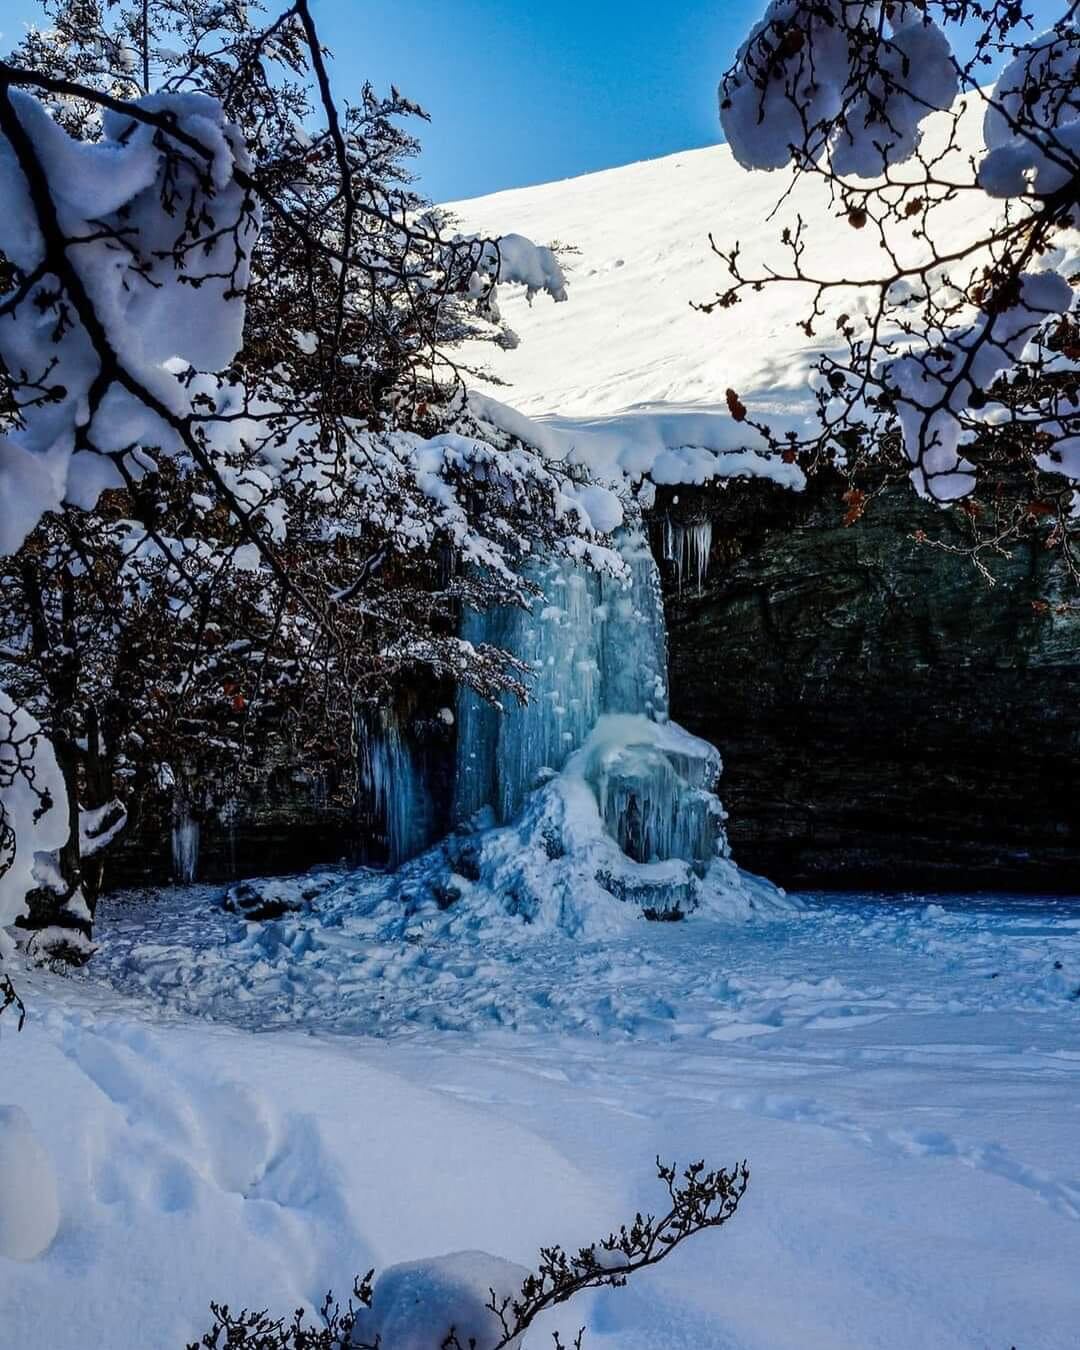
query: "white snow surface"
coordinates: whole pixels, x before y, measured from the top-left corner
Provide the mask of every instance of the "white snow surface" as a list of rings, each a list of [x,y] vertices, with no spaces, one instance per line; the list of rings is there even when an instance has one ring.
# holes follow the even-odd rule
[[[212,887],[108,901],[100,923],[101,955],[79,976],[18,972],[31,1017],[22,1034],[3,1034],[4,1085],[31,1119],[59,1177],[62,1222],[49,1251],[31,1263],[0,1258],[0,1327],[11,1350],[180,1347],[208,1325],[208,1299],[288,1311],[349,1290],[354,1274],[450,1253],[485,1251],[528,1268],[542,1243],[586,1244],[660,1199],[652,1159],[751,1161],[751,1189],[731,1226],[699,1237],[631,1284],[561,1310],[524,1339],[535,1350],[587,1323],[593,1350],[833,1350],[1000,1347],[1057,1350],[1074,1343],[1080,1310],[1080,1021],[1080,902],[976,897],[807,897],[799,912],[735,923],[696,915],[684,923],[637,923],[595,942],[553,930],[446,935],[437,928],[391,944],[378,932],[324,922],[316,943],[310,915],[251,925],[220,910]],[[472,1259],[426,1262],[416,1278],[426,1289],[445,1272],[476,1270]],[[318,911],[341,875],[296,879]]]
[[[50,1159],[34,1133],[31,1123],[24,1110],[17,1106],[0,1106],[0,1258],[17,1261],[33,1260],[44,1252],[55,1237],[59,1224],[59,1207],[55,1173]]]
[[[533,239],[566,242],[579,251],[565,262],[570,303],[556,306],[530,305],[524,294],[501,293],[500,310],[522,341],[513,351],[478,349],[474,357],[506,384],[481,391],[489,417],[492,398],[540,421],[544,449],[589,463],[602,479],[657,473],[661,482],[692,482],[725,475],[725,454],[738,455],[726,467],[737,472],[778,473],[793,487],[802,484],[797,468],[743,455],[749,439],[745,428],[731,419],[724,400],[726,387],[754,397],[754,411],[768,410],[798,426],[806,415],[808,343],[793,326],[790,295],[786,307],[778,292],[755,297],[755,306],[709,317],[693,309],[690,302],[707,300],[723,281],[721,265],[710,253],[708,233],[760,243],[764,220],[778,196],[776,179],[741,170],[726,147],[711,147],[540,186],[507,191],[447,206],[469,230],[488,231],[509,220]],[[528,439],[534,439],[524,421],[517,429]]]
[[[808,294],[799,287],[778,284],[708,316],[693,308],[730,284],[725,267],[710,249],[710,232],[722,248],[741,242],[743,267],[758,275],[768,264],[788,272],[790,258],[779,242],[782,227],[804,217],[809,227],[803,264],[808,274],[835,276],[839,250],[843,276],[855,282],[880,276],[883,257],[871,230],[852,230],[840,210],[831,210],[818,182],[805,175],[774,211],[789,185],[789,174],[747,171],[725,145],[680,153],[554,183],[506,191],[446,206],[468,230],[493,231],[509,220],[534,240],[562,241],[578,251],[564,260],[570,304],[531,306],[524,294],[501,293],[500,312],[522,341],[514,350],[478,348],[468,354],[505,384],[478,389],[472,399],[482,414],[557,457],[587,464],[603,480],[639,479],[670,485],[742,476],[768,477],[797,491],[805,483],[800,468],[763,453],[756,433],[729,414],[725,390],[734,389],[753,417],[767,420],[777,434],[817,430],[811,370],[824,351],[839,351],[835,318],[845,312],[855,321],[869,310],[872,294],[854,287],[835,292],[811,339],[797,326],[807,311]],[[982,238],[1001,204],[973,191],[935,210],[937,238],[948,249]],[[953,167],[962,178],[970,156],[984,153],[982,100],[968,95]],[[1072,232],[1040,266],[1068,274],[1080,264],[1080,237]],[[925,244],[898,231],[892,241],[905,267],[925,257]],[[941,137],[947,119],[932,114],[918,128],[931,148]],[[929,42],[936,30],[918,26],[918,42]]]

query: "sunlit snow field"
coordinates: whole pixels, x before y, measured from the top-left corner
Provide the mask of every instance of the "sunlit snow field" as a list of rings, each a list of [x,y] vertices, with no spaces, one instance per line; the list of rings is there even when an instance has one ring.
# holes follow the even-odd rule
[[[660,1197],[651,1176],[654,1157],[752,1163],[751,1190],[731,1227],[703,1236],[627,1288],[565,1310],[526,1342],[549,1347],[548,1327],[591,1324],[586,1345],[622,1350],[819,1347],[1071,1347],[1080,1339],[1080,901],[968,896],[928,898],[808,896],[798,912],[737,922],[634,923],[599,940],[497,925],[465,937],[434,927],[390,938],[375,920],[316,898],[310,912],[256,925],[222,912],[210,887],[109,903],[101,925],[102,952],[83,977],[26,976],[30,1020],[21,1036],[4,1032],[8,1082],[56,1161],[66,1208],[50,1253],[30,1265],[0,1262],[0,1344],[23,1347],[180,1347],[204,1325],[210,1297],[287,1310],[373,1266],[475,1246],[529,1265],[540,1243],[589,1241]]]

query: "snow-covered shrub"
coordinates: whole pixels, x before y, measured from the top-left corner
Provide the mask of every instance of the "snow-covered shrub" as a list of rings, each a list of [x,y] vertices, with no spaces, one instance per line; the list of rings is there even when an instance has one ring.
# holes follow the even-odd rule
[[[11,943],[6,930],[26,913],[26,897],[51,874],[50,860],[69,838],[69,804],[65,785],[53,747],[31,714],[0,689],[0,962],[9,952]],[[0,986],[3,1001],[0,1012],[17,1000],[7,978]]]
[[[507,1340],[495,1310],[512,1302],[529,1276],[529,1270],[484,1252],[466,1251],[392,1266],[381,1274],[373,1286],[370,1308],[360,1309],[352,1335],[355,1345],[395,1346],[397,1350],[427,1350],[445,1344],[452,1335],[452,1345],[484,1347],[496,1344],[496,1338],[505,1342],[506,1350],[517,1350],[522,1340],[518,1334]]]
[[[681,1173],[657,1160],[658,1175],[666,1190],[669,1207],[659,1216],[640,1214],[598,1242],[571,1253],[558,1246],[542,1249],[534,1273],[483,1252],[461,1252],[391,1267],[374,1283],[372,1271],[354,1283],[353,1298],[343,1309],[329,1293],[313,1324],[301,1308],[289,1318],[275,1318],[267,1311],[233,1313],[227,1305],[212,1303],[213,1326],[187,1350],[220,1350],[241,1345],[250,1350],[452,1350],[519,1350],[525,1333],[539,1317],[590,1289],[622,1286],[639,1271],[663,1261],[689,1237],[725,1225],[735,1214],[749,1182],[749,1169],[745,1161],[730,1169],[708,1170],[702,1161],[692,1164]],[[579,1350],[584,1342],[584,1328],[570,1344]],[[556,1350],[567,1346],[556,1331],[553,1335]]]
[[[731,414],[794,463],[836,463],[848,471],[847,523],[857,520],[869,502],[858,476],[868,462],[907,473],[919,493],[943,505],[958,503],[975,562],[1022,533],[1036,531],[1075,578],[1080,468],[1080,333],[1074,308],[1080,276],[1080,40],[1074,6],[1062,3],[1059,21],[1042,34],[1030,6],[1001,0],[975,5],[959,0],[881,5],[860,0],[772,0],[720,85],[720,119],[735,158],[750,170],[780,170],[819,181],[831,219],[788,218],[779,228],[779,255],[751,269],[737,244],[717,248],[730,282],[704,309],[724,309],[749,301],[764,286],[786,286],[806,294],[797,325],[824,350],[814,380],[820,426],[804,436],[778,434],[731,390]],[[845,265],[842,237],[850,229],[868,233],[879,246],[880,264],[862,271]],[[959,57],[951,39],[962,26],[967,58]],[[961,205],[983,204],[959,226]]]

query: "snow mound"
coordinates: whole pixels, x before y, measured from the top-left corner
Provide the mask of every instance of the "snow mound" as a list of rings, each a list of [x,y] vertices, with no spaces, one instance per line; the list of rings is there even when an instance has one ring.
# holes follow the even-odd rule
[[[793,908],[778,889],[739,870],[727,855],[721,804],[712,791],[722,766],[716,749],[672,723],[657,723],[642,715],[603,715],[582,746],[547,783],[531,795],[519,817],[508,826],[455,837],[446,843],[447,873],[427,873],[414,895],[430,888],[442,908],[458,905],[477,920],[511,914],[537,930],[595,937],[624,931],[642,918],[679,919],[702,908],[717,918],[745,919],[755,912]]]
[[[354,1343],[365,1345],[379,1344],[395,1350],[432,1350],[443,1345],[452,1329],[460,1346],[488,1350],[503,1340],[502,1324],[488,1305],[490,1300],[518,1297],[529,1272],[520,1266],[480,1251],[466,1251],[435,1258],[399,1264],[384,1271],[375,1284],[372,1308],[361,1312],[353,1333]],[[507,1343],[507,1350],[517,1350],[521,1337]]]
[[[312,922],[330,930],[344,925],[384,944],[486,939],[512,944],[554,934],[591,940],[635,931],[643,920],[680,920],[700,911],[709,917],[737,922],[795,911],[800,905],[770,883],[741,870],[730,858],[723,827],[725,813],[713,790],[722,765],[716,748],[670,722],[655,722],[643,715],[604,715],[558,773],[542,769],[542,781],[509,823],[497,826],[490,808],[480,809],[466,826],[391,874],[360,870],[334,879],[334,874],[246,882],[248,914],[257,913],[263,899],[279,913],[300,907],[297,899],[318,895]],[[259,942],[261,949],[276,943],[269,932]]]
[[[0,1106],[0,1257],[20,1261],[33,1261],[47,1250],[57,1233],[60,1216],[56,1176],[51,1160],[34,1133],[29,1119],[21,1106]]]

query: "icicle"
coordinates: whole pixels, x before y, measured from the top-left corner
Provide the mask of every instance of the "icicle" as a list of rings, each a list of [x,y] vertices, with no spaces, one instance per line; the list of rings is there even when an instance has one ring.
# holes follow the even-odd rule
[[[662,551],[664,559],[672,564],[675,572],[677,593],[682,594],[684,573],[693,578],[697,589],[700,593],[706,578],[712,543],[712,521],[708,519],[684,524],[672,520],[670,516],[665,516],[662,531]]]
[[[691,523],[685,530],[688,568],[695,576],[697,589],[701,591],[707,572],[712,543],[712,521],[708,519]]]
[[[183,884],[195,881],[198,866],[200,843],[200,824],[192,815],[189,806],[185,801],[177,805],[172,830],[171,845],[173,872],[175,879]]]
[[[430,798],[412,751],[402,736],[400,727],[393,715],[384,710],[379,716],[375,728],[363,723],[358,727],[359,752],[359,771],[362,788],[368,793],[385,831],[388,861],[394,867],[419,853],[431,841],[433,811]]]
[[[673,564],[676,576],[677,593],[681,595],[682,585],[683,539],[681,526],[675,524],[669,515],[665,515],[663,525],[663,534],[662,551],[664,559]]]

